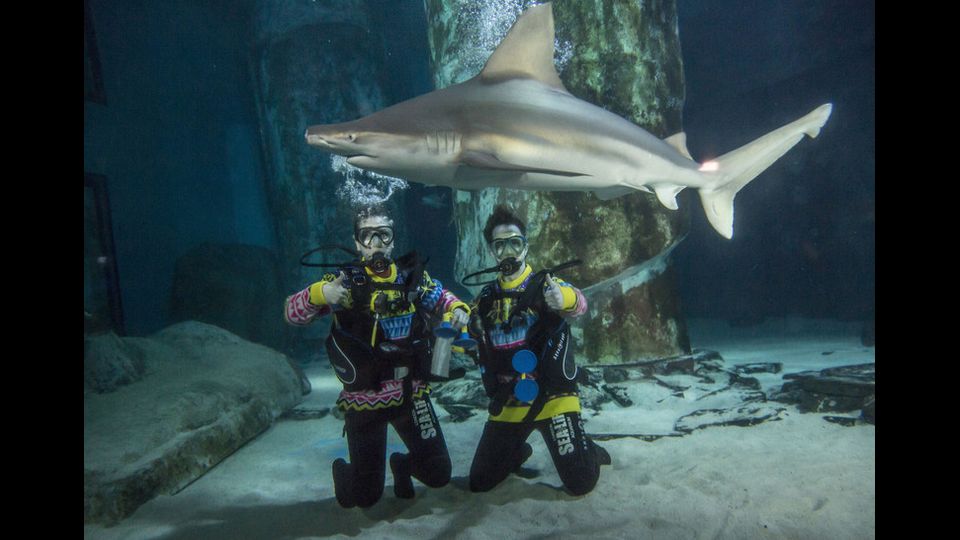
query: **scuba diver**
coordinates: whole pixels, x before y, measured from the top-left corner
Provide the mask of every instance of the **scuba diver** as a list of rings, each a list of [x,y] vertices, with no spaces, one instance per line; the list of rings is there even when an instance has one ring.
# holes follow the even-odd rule
[[[574,495],[584,495],[593,489],[598,479],[601,464],[611,464],[610,455],[587,436],[584,430],[576,380],[577,372],[567,318],[583,315],[588,305],[580,290],[551,273],[580,262],[575,261],[535,273],[525,261],[528,251],[525,224],[507,206],[499,205],[487,220],[483,236],[499,265],[465,276],[464,285],[480,285],[466,280],[479,274],[497,272],[498,276],[484,287],[471,306],[470,334],[478,341],[478,359],[484,388],[490,400],[489,413],[470,469],[469,480],[471,492],[489,491],[518,469],[533,451],[526,440],[535,428],[541,433],[565,488]]]
[[[437,320],[443,319],[457,328],[465,326],[469,319],[469,307],[428,275],[415,251],[391,261],[394,236],[392,219],[381,205],[360,210],[354,220],[354,238],[357,252],[339,247],[358,256],[354,261],[337,265],[304,264],[310,266],[339,266],[339,274],[328,273],[319,281],[285,299],[285,319],[292,325],[305,325],[331,313],[334,319],[325,345],[336,374],[343,385],[336,406],[343,411],[350,463],[340,457],[331,464],[336,498],[342,507],[370,507],[380,499],[384,489],[387,424],[393,425],[410,453],[392,453],[389,460],[394,479],[394,492],[398,498],[413,498],[415,494],[411,476],[431,487],[442,487],[450,481],[451,459],[429,393],[431,352],[430,333]]]

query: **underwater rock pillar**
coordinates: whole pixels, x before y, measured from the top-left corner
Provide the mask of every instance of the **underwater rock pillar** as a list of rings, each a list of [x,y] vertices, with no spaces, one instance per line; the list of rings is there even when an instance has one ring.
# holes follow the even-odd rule
[[[379,34],[371,31],[366,2],[359,0],[343,0],[335,3],[294,0],[280,2],[261,0],[256,3],[252,23],[255,40],[250,55],[266,170],[268,203],[275,218],[279,248],[282,287],[287,295],[317,280],[325,270],[303,267],[298,263],[302,254],[320,244],[339,243],[352,247],[352,208],[337,196],[337,189],[344,181],[343,173],[331,169],[331,155],[306,144],[304,133],[309,125],[348,121],[370,114],[385,106],[379,78],[382,71],[383,49]],[[327,324],[305,326],[304,332],[326,334]],[[326,254],[327,260],[342,260],[347,256],[339,251]],[[282,305],[264,307],[282,317]]]
[[[686,329],[681,313],[669,255],[689,229],[689,202],[676,212],[662,207],[653,194],[635,193],[604,202],[584,192],[538,192],[490,188],[475,192],[455,190],[454,211],[459,240],[455,270],[458,276],[495,264],[483,242],[482,229],[495,204],[508,203],[527,221],[530,246],[529,262],[536,270],[578,258],[585,264],[563,271],[560,276],[584,290],[590,311],[574,321],[578,357],[589,363],[620,363],[690,352]],[[562,82],[573,95],[623,116],[663,139],[681,130],[684,90],[675,1],[613,2],[602,0],[554,1],[557,52],[556,61]],[[522,10],[537,2],[530,0],[425,0],[433,77],[437,89],[465,81],[478,73]]]

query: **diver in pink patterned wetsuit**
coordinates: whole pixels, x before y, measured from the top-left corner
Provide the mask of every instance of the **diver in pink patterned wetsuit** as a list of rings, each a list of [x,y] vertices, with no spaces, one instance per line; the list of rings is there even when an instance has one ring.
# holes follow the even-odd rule
[[[384,489],[387,424],[392,425],[408,448],[409,453],[393,453],[390,458],[396,497],[414,498],[412,477],[431,487],[442,487],[450,481],[451,462],[442,431],[429,396],[430,330],[448,312],[455,328],[461,328],[469,319],[469,307],[428,275],[415,252],[393,260],[389,259],[393,246],[393,223],[384,207],[362,209],[354,221],[355,244],[362,257],[348,274],[331,274],[286,299],[285,318],[290,324],[305,325],[331,313],[334,321],[326,345],[330,360],[343,386],[336,406],[345,413],[345,431],[349,447],[350,463],[339,457],[332,466],[336,498],[342,507],[370,507],[379,500]]]

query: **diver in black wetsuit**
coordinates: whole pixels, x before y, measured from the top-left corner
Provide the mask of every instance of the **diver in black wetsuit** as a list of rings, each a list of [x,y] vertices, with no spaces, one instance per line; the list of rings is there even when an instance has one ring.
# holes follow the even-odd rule
[[[431,487],[442,487],[450,481],[451,463],[441,428],[429,396],[428,379],[431,355],[429,335],[434,322],[447,313],[458,329],[469,320],[469,307],[428,275],[415,252],[390,261],[393,244],[393,223],[383,207],[361,210],[354,222],[355,244],[362,257],[337,274],[327,274],[319,281],[285,300],[285,318],[292,325],[306,325],[328,314],[333,314],[333,324],[326,345],[337,376],[344,385],[336,404],[345,414],[345,431],[349,449],[350,463],[341,458],[333,462],[333,475],[336,498],[342,507],[370,507],[379,500],[384,489],[387,423],[393,426],[409,450],[407,454],[395,453],[390,456],[395,496],[403,498],[415,497],[411,476]]]
[[[558,278],[542,272],[535,273],[525,261],[528,250],[524,223],[503,205],[497,207],[486,223],[483,235],[499,264],[498,278],[482,290],[472,305],[470,333],[478,342],[479,363],[486,393],[491,398],[490,412],[470,469],[470,488],[473,492],[490,490],[519,468],[533,451],[526,440],[535,428],[543,436],[564,486],[574,495],[585,495],[596,486],[601,464],[610,464],[610,455],[586,435],[583,427],[570,330],[565,318],[578,316],[586,312],[587,304],[580,290]]]

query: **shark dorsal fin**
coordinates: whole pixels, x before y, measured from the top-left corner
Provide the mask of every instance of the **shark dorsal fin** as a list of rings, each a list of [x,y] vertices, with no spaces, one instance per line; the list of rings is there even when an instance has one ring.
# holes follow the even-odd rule
[[[516,21],[488,60],[479,76],[482,80],[490,82],[519,77],[534,79],[555,88],[566,91],[560,79],[553,62],[554,48],[554,22],[551,2],[528,8]]]
[[[685,132],[679,132],[663,140],[665,142],[677,150],[683,155],[691,160],[693,159],[688,150],[686,144],[686,136]]]

